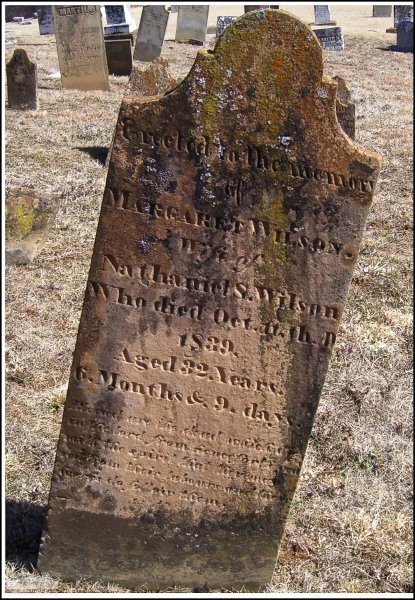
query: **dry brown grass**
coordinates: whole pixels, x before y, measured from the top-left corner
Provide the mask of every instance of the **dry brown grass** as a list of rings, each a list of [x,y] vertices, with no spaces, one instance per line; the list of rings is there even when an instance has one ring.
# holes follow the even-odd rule
[[[350,87],[356,107],[356,142],[383,155],[383,165],[340,331],[288,523],[270,592],[411,592],[412,588],[412,296],[412,55],[387,50],[396,38],[384,32],[389,20],[366,21],[377,30],[366,36],[356,25],[356,35],[346,34],[346,51],[325,54],[326,74],[342,76]],[[81,582],[69,584],[30,572],[30,565],[35,563],[49,487],[66,388],[106,174],[103,164],[128,78],[111,77],[111,92],[84,92],[60,90],[59,80],[49,74],[58,67],[53,35],[39,37],[36,22],[30,26],[6,25],[18,43],[6,46],[7,61],[15,47],[23,47],[38,64],[40,110],[36,113],[6,110],[6,186],[27,185],[62,196],[60,207],[48,244],[32,265],[7,267],[5,356],[6,362],[6,470],[8,522],[6,589],[9,593],[122,592],[122,588]],[[186,75],[198,48],[167,41],[162,56],[170,61],[170,74],[175,78]]]

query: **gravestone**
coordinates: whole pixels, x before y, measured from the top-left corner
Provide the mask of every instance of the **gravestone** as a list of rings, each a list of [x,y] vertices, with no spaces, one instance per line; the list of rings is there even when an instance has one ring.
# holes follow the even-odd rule
[[[381,18],[391,17],[392,15],[392,5],[373,5],[373,11],[372,16],[378,18],[383,17]]]
[[[337,82],[336,107],[336,114],[340,125],[347,135],[353,140],[355,139],[355,106],[351,101],[351,95],[343,78],[336,76],[332,79]]]
[[[104,34],[110,35],[120,33],[130,33],[136,30],[136,24],[131,15],[130,9],[130,5],[124,4],[119,5],[105,5],[105,10],[106,24],[104,27]]]
[[[409,21],[407,22],[413,22],[413,5],[394,5],[394,27],[397,28],[398,24],[401,22]]]
[[[120,40],[105,40],[105,47],[109,74],[119,76],[131,75],[132,65],[133,67],[132,54],[132,48],[130,39]]]
[[[178,13],[175,41],[178,42],[185,42],[194,41],[202,43],[206,42],[206,34],[209,9],[209,5],[180,5]]]
[[[54,24],[53,19],[52,6],[48,6],[44,5],[38,7],[38,17],[39,31],[40,35],[54,34]]]
[[[341,27],[335,26],[325,27],[313,28],[313,31],[317,37],[323,49],[328,50],[344,50],[345,47],[344,42],[343,31]]]
[[[6,196],[5,209],[5,231],[6,235],[5,254],[6,264],[12,265],[17,264],[29,264],[40,252],[46,243],[55,218],[58,207],[57,198],[45,193],[39,194],[36,190],[26,187],[8,189]]]
[[[169,12],[165,10],[164,6],[144,6],[143,8],[134,51],[134,60],[148,61],[153,61],[161,55],[162,48],[169,15]]]
[[[414,22],[407,21],[403,21],[397,24],[397,44],[398,50],[413,52]]]
[[[59,5],[53,7],[56,42],[61,76],[62,87],[68,89],[93,90],[109,90],[108,71],[101,20],[101,13],[98,5],[91,5],[63,6]]]
[[[343,135],[335,120],[336,84],[323,74],[323,51],[309,27],[285,11],[267,10],[247,13],[226,29],[211,53],[200,51],[188,76],[174,91],[159,98],[124,97],[117,125],[71,373],[51,488],[48,516],[38,569],[63,578],[113,581],[133,589],[163,590],[169,587],[260,590],[270,582],[287,515],[296,486],[359,249],[380,166],[379,155],[365,150]]]
[[[37,92],[37,68],[36,64],[31,62],[27,55],[26,51],[22,49],[16,49],[11,59],[6,65],[7,87],[8,107],[12,109],[30,109],[37,110],[38,106]]]
[[[336,23],[331,20],[330,10],[328,5],[314,5],[314,12],[315,20],[313,25],[335,25]]]
[[[141,68],[138,66],[134,66],[129,79],[127,95],[151,96],[156,95],[160,95],[170,91],[179,84],[180,79],[174,79],[170,74],[168,67],[170,63],[165,59],[161,57],[152,61],[151,65]]]
[[[217,40],[226,28],[238,18],[235,16],[218,16],[217,18],[216,35],[216,40]]]

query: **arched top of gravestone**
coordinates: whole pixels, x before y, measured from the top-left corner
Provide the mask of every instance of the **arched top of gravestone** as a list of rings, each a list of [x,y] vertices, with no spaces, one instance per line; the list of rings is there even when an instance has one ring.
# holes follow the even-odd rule
[[[35,68],[35,63],[32,63],[28,57],[26,51],[23,49],[16,49],[14,52],[9,64],[18,65],[23,65],[34,70]]]
[[[199,133],[212,135],[215,142],[217,132],[233,138],[239,134],[244,143],[249,142],[249,134],[255,135],[256,143],[262,134],[264,144],[269,144],[270,138],[285,145],[287,152],[304,158],[312,154],[323,164],[335,163],[348,169],[351,163],[362,163],[362,171],[368,173],[379,168],[380,160],[378,155],[359,146],[345,134],[336,117],[336,99],[337,83],[323,73],[323,55],[320,43],[310,28],[295,16],[282,10],[263,9],[242,15],[226,29],[218,40],[213,51],[200,51],[187,77],[161,100],[161,105],[172,107],[184,124]]]
[[[284,74],[284,87],[296,88],[317,80],[321,80],[323,73],[323,60],[321,46],[309,27],[295,16],[284,11],[271,9],[262,9],[246,13],[227,28],[218,40],[214,51],[217,61],[227,68],[231,68],[239,72],[238,77],[256,78],[264,80],[271,85],[268,93],[277,94],[281,89],[281,75]]]

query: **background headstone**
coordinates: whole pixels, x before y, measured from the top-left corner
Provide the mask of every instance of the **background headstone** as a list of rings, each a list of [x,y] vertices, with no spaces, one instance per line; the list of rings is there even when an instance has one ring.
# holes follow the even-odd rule
[[[314,10],[315,22],[314,20],[315,25],[324,25],[335,24],[331,19],[330,10],[328,5],[314,5]]]
[[[92,90],[109,90],[108,72],[100,10],[98,5],[84,5],[70,6],[54,5],[53,10],[56,41],[61,77],[62,87],[69,89]]]
[[[218,39],[225,29],[238,18],[235,16],[218,16],[217,18],[216,35],[216,39]]]
[[[129,39],[119,40],[105,40],[105,47],[109,74],[119,76],[130,76],[133,64],[132,57],[132,47]]]
[[[129,4],[123,4],[119,5],[105,5],[106,26],[104,24],[104,33],[110,35],[120,33],[131,33],[137,29],[136,24],[131,15]]]
[[[413,52],[414,25],[412,21],[403,21],[397,24],[397,45],[398,49],[409,52]]]
[[[36,64],[30,61],[25,50],[16,48],[11,59],[6,65],[8,107],[15,109],[31,109],[35,110],[38,108],[37,91],[37,68]]]
[[[38,6],[38,17],[39,31],[40,35],[54,34],[54,24],[53,19],[52,6],[48,6]]]
[[[194,40],[203,43],[206,41],[206,34],[208,18],[209,6],[207,5],[180,5],[179,7],[176,30],[175,41],[180,42],[187,42]]]
[[[394,27],[397,29],[398,23],[406,21],[413,22],[413,5],[394,5]]]
[[[54,221],[58,206],[57,199],[49,194],[40,194],[28,187],[11,188],[7,191],[5,206],[6,210],[5,229],[6,236],[5,253],[6,264],[29,264],[40,252],[45,244]]]
[[[168,68],[169,64],[166,59],[160,57],[145,68],[134,66],[129,79],[127,95],[149,96],[160,95],[170,91],[179,84],[180,79],[175,79],[171,76]]]
[[[328,50],[344,50],[345,47],[344,42],[343,31],[341,27],[335,26],[331,26],[329,27],[313,28],[313,31],[317,37],[323,49]]]
[[[114,581],[131,588],[164,589],[173,586],[258,590],[270,582],[289,507],[295,490],[347,294],[380,166],[379,155],[366,151],[342,134],[335,121],[336,84],[323,75],[323,51],[306,24],[282,10],[247,13],[224,31],[212,54],[201,52],[183,83],[162,98],[125,97],[119,114],[72,368],[54,469],[47,523],[38,569],[66,578]]]
[[[333,77],[333,79],[337,83],[336,104],[336,112],[337,118],[342,128],[349,137],[353,140],[355,139],[355,106],[351,101],[351,94],[346,85],[344,79],[338,76]]]
[[[377,18],[381,17],[385,18],[386,17],[391,17],[392,15],[392,5],[373,5],[373,11],[372,16]]]
[[[143,8],[134,51],[134,60],[148,61],[152,61],[159,57],[161,53],[166,29],[169,16],[169,12],[165,10],[164,6],[144,6]]]

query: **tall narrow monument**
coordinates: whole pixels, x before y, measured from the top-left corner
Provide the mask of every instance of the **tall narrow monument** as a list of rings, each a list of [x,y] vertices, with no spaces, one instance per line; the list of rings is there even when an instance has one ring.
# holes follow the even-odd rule
[[[124,97],[118,119],[72,368],[50,493],[48,518],[39,563],[40,570],[69,579],[85,578],[117,582],[132,589],[162,590],[170,586],[260,590],[270,582],[292,497],[297,483],[379,172],[379,156],[359,146],[344,134],[335,116],[337,84],[323,74],[322,48],[310,28],[285,11],[265,10],[246,13],[223,32],[213,52],[199,52],[189,75],[176,89],[160,97]]]
[[[69,89],[92,90],[109,90],[108,72],[100,10],[99,5],[53,5],[53,15],[59,64],[61,73],[62,87]]]

